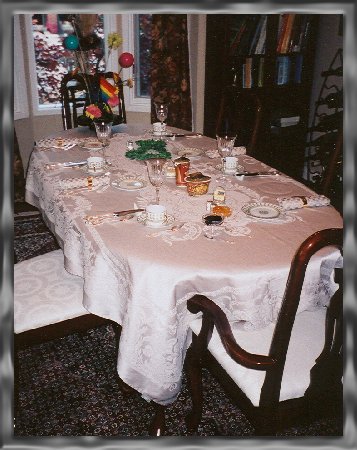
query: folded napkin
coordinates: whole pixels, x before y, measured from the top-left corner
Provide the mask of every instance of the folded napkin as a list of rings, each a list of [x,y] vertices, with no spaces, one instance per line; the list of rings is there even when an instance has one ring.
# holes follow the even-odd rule
[[[246,147],[242,146],[240,147],[234,147],[232,152],[231,156],[237,156],[246,154]],[[207,150],[205,153],[208,157],[213,159],[216,158],[220,158],[221,156],[219,154],[218,150]]]
[[[99,176],[88,176],[84,178],[71,178],[63,179],[59,181],[59,185],[60,189],[71,189],[87,187],[88,188],[97,187],[107,185],[109,185],[110,181],[110,173],[108,172],[104,174]]]
[[[285,210],[290,210],[297,209],[305,207],[313,207],[326,206],[330,205],[330,199],[323,195],[313,195],[309,196],[302,196],[282,197],[277,199],[280,206]]]

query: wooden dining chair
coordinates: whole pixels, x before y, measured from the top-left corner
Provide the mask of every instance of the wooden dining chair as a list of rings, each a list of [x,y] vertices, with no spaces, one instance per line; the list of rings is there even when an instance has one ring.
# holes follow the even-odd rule
[[[228,119],[230,123],[229,127],[235,129],[237,136],[234,146],[245,146],[247,155],[256,156],[257,154],[259,141],[261,137],[263,129],[262,125],[263,109],[261,98],[256,92],[249,89],[243,89],[239,88],[234,85],[230,85],[224,89],[220,102],[216,126],[216,132],[223,128],[226,120]]]
[[[117,348],[119,344],[120,332],[119,325],[108,319],[89,313],[82,304],[83,294],[83,279],[68,273],[64,267],[64,256],[62,250],[55,250],[14,264],[14,397],[15,411],[18,407],[19,352],[23,349],[67,336],[76,333],[82,333],[106,324],[112,324],[115,333]]]
[[[325,407],[334,413],[341,413],[342,399],[342,285],[332,297],[329,308],[321,308],[296,314],[307,265],[313,254],[327,246],[335,246],[342,251],[343,229],[327,229],[315,233],[305,240],[298,249],[293,259],[277,323],[260,330],[250,331],[243,330],[228,322],[227,318],[219,306],[203,295],[195,295],[188,302],[187,307],[192,314],[203,313],[201,318],[196,318],[190,325],[193,333],[192,344],[188,351],[186,360],[189,384],[192,395],[193,408],[187,418],[187,425],[190,430],[196,430],[201,420],[203,405],[202,378],[201,369],[205,358],[239,407],[253,424],[257,435],[274,435],[279,428],[298,417],[295,413],[302,413],[307,419],[323,413],[319,407]]]
[[[85,78],[80,74],[67,73],[61,81],[60,91],[62,110],[62,121],[64,130],[70,129],[78,127],[78,118],[83,112],[84,107],[88,101],[88,87]]]
[[[112,322],[90,313],[85,309],[82,303],[83,297],[83,279],[67,272],[64,267],[64,253],[59,249],[14,264],[14,341],[16,350],[65,336],[77,332],[81,332]]]
[[[112,72],[106,72],[104,73],[98,73],[94,75],[84,75],[79,73],[75,74],[66,74],[61,81],[61,94],[62,116],[63,127],[65,130],[78,127],[87,123],[83,123],[83,117],[84,107],[91,102],[95,102],[103,100],[100,88],[100,78],[103,77],[113,86],[118,86],[118,97],[119,103],[114,112],[114,116],[113,125],[117,125],[122,123],[126,123],[126,113],[122,81],[120,77]],[[95,91],[95,98],[90,98],[89,91],[93,94]]]
[[[338,134],[337,141],[329,155],[329,160],[322,174],[321,181],[319,187],[319,192],[324,195],[330,198],[332,205],[342,213],[343,207],[343,179],[342,181],[343,173],[343,130],[341,129]]]

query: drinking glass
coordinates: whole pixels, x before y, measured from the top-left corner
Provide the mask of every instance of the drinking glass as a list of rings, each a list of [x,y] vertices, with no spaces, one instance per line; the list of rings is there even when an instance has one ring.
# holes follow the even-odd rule
[[[204,223],[208,226],[207,230],[204,231],[204,236],[208,238],[209,239],[214,239],[219,233],[216,232],[216,227],[222,224],[224,220],[224,216],[219,214],[209,213],[205,214],[202,218]]]
[[[222,173],[224,174],[225,161],[225,157],[233,155],[232,154],[236,137],[237,136],[222,134],[217,134],[216,137],[217,141],[217,145],[218,151],[221,157],[222,167]],[[224,175],[220,178],[223,180],[227,179],[225,175]]]
[[[156,191],[156,204],[159,204],[159,190],[162,185],[164,181],[165,171],[165,165],[167,162],[167,160],[163,158],[151,158],[146,160],[145,161],[147,166],[148,176],[151,184],[155,187]]]
[[[112,133],[112,123],[98,122],[94,122],[96,133],[98,139],[101,143],[102,145],[103,157],[106,163],[105,149],[109,146],[110,142],[110,138]]]
[[[155,103],[155,107],[156,115],[158,119],[161,123],[160,138],[162,141],[162,125],[163,123],[166,119],[168,115],[168,105],[164,103]]]

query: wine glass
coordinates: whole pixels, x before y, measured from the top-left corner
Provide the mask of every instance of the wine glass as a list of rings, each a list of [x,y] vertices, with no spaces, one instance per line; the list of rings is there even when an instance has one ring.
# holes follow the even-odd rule
[[[165,171],[165,165],[167,162],[167,160],[163,158],[152,158],[145,160],[147,167],[148,174],[150,182],[156,189],[156,204],[159,204],[159,190],[162,185],[164,181]]]
[[[105,153],[105,148],[109,146],[110,142],[110,138],[112,133],[112,122],[107,123],[103,122],[94,122],[97,137],[99,141],[100,141],[102,145],[103,157],[106,163],[107,163]]]
[[[207,214],[206,214],[202,217],[203,221],[208,227],[204,232],[204,236],[208,238],[209,239],[213,239],[220,233],[217,233],[215,227],[220,225],[222,224],[224,220],[224,216],[219,214],[209,213]]]
[[[158,119],[161,123],[160,138],[161,141],[162,139],[162,129],[163,123],[166,119],[168,115],[168,105],[164,103],[155,103],[155,107],[156,115]]]
[[[234,149],[234,144],[236,137],[235,135],[219,134],[217,134],[216,137],[217,141],[217,145],[218,151],[221,157],[222,165],[222,171],[224,174],[225,168],[225,158],[232,155],[233,147]],[[226,179],[225,175],[223,175],[220,179],[225,180]]]

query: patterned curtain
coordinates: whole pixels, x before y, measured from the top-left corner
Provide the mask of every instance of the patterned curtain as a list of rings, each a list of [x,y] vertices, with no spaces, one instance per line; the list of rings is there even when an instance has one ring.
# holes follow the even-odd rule
[[[168,117],[166,121],[168,125],[188,130],[192,130],[192,118],[191,101],[188,45],[187,26],[187,15],[154,14],[152,18],[152,50],[151,73],[151,118],[153,123],[157,121],[154,105],[155,102],[167,102],[169,106]]]

